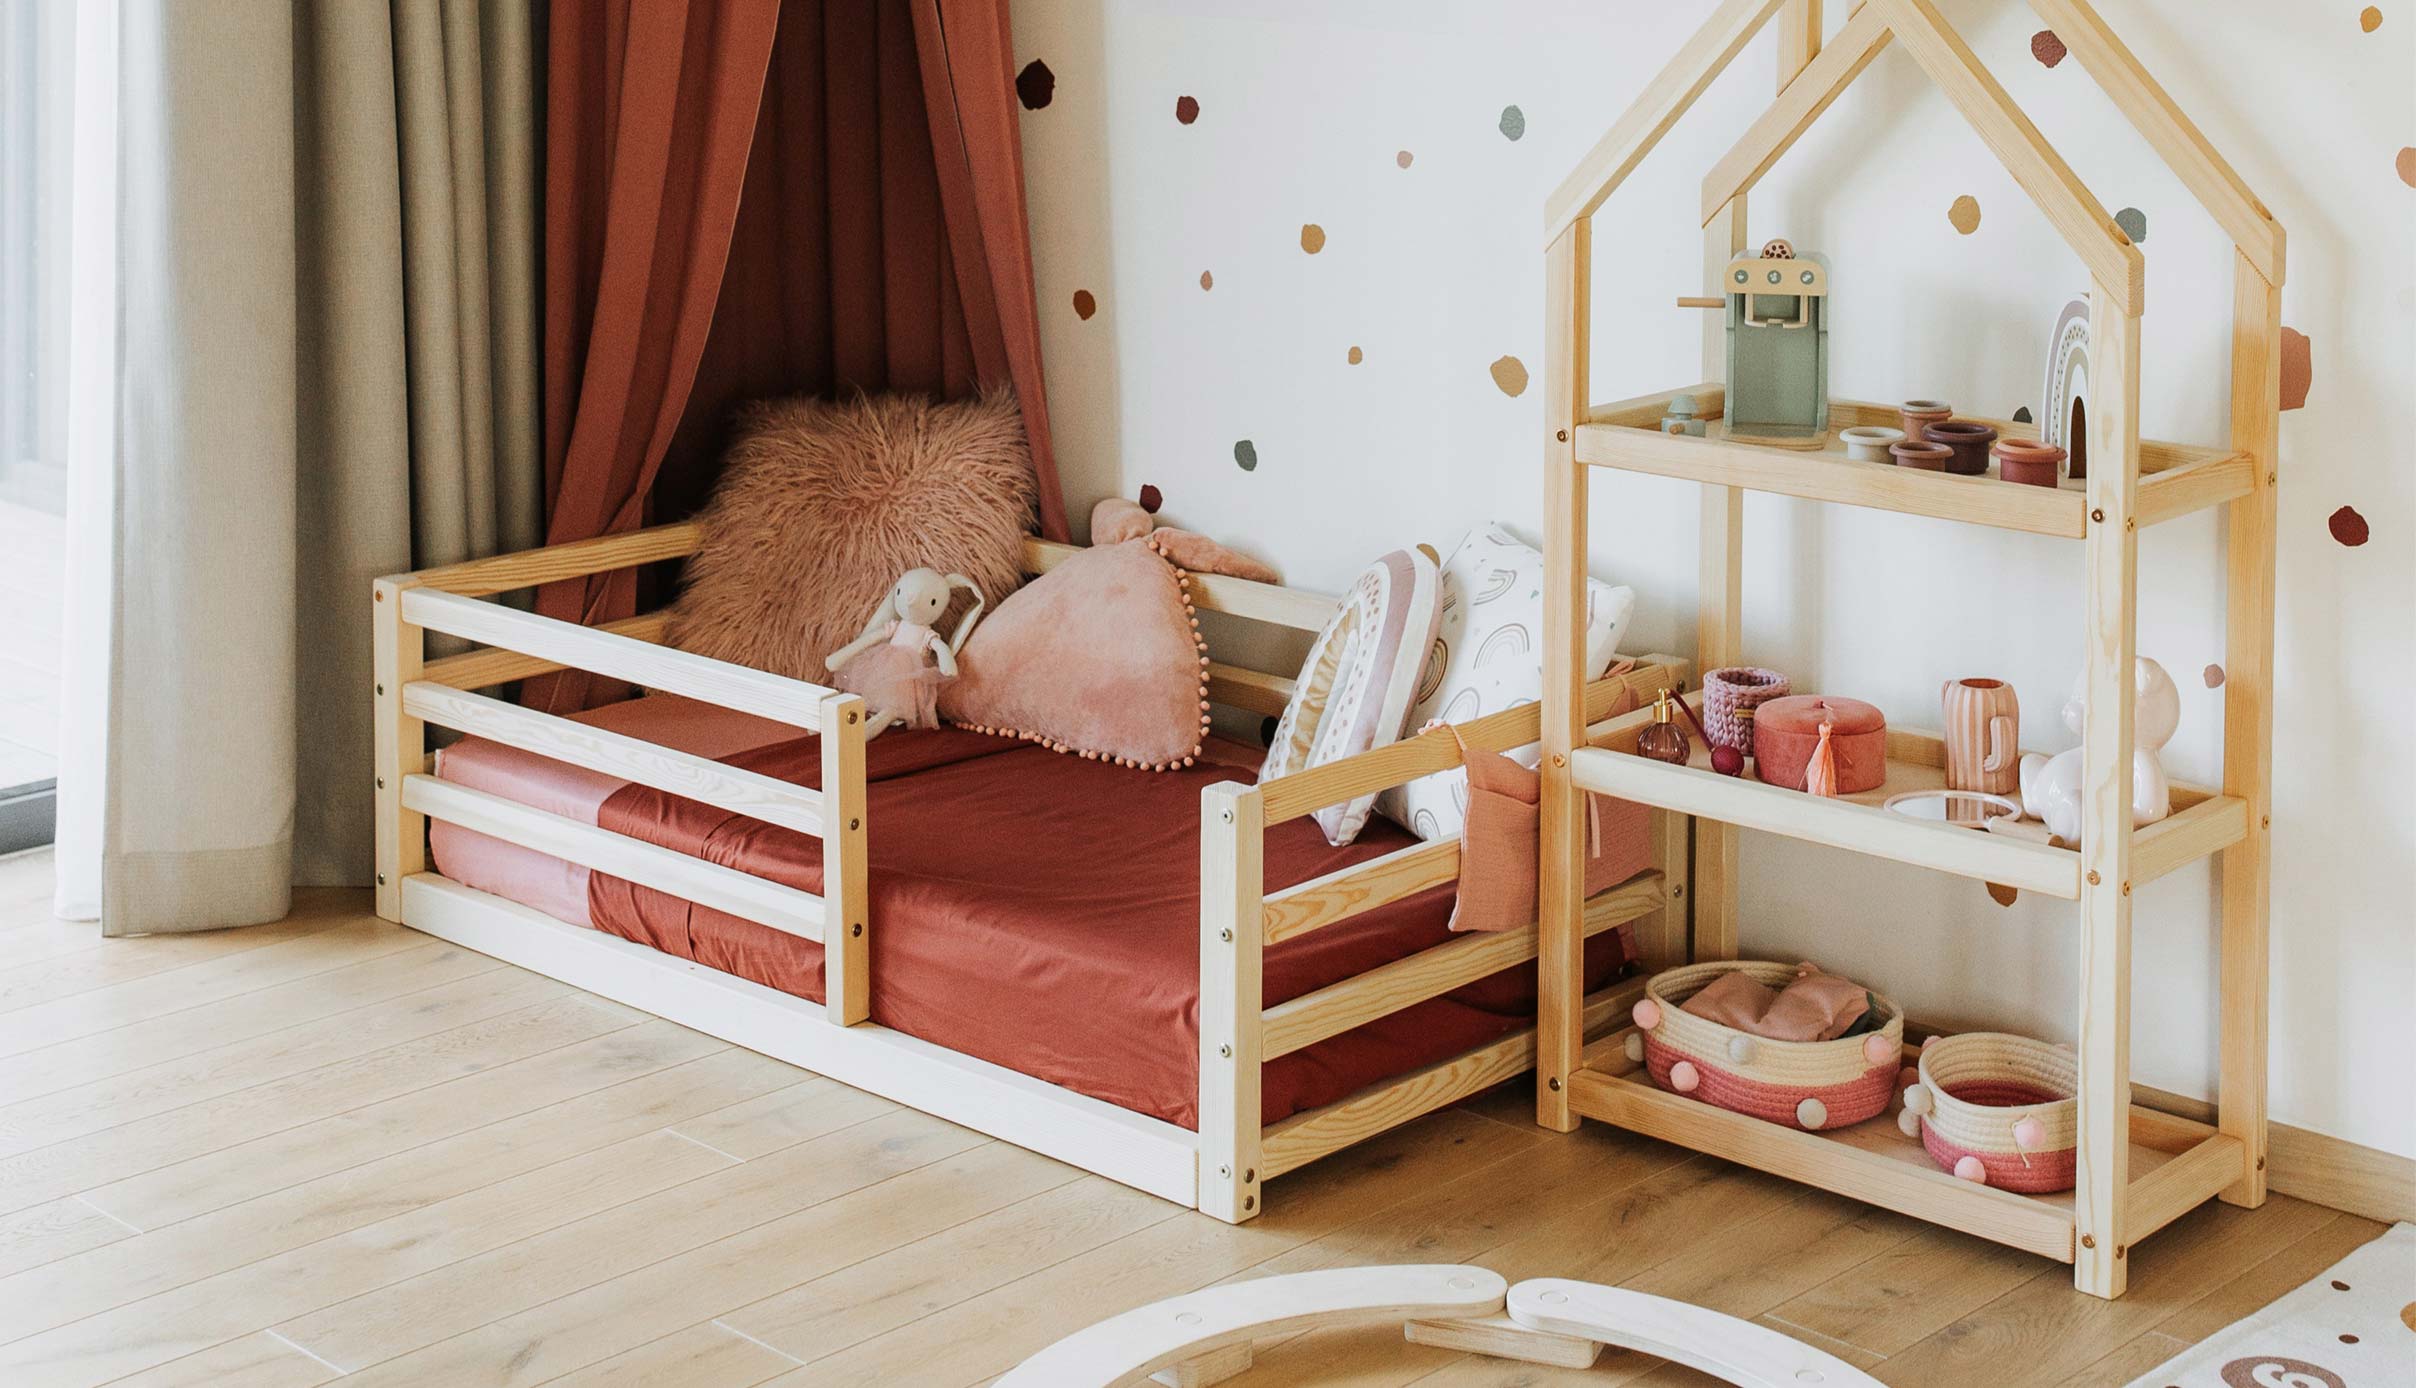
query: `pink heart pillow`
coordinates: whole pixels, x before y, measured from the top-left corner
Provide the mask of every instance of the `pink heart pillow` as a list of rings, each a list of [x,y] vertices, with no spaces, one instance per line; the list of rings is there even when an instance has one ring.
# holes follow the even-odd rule
[[[943,719],[978,731],[1024,738],[1064,752],[1156,769],[1190,765],[1199,754],[1208,723],[1207,658],[1188,593],[1189,576],[1144,539],[1086,549],[1021,588],[978,625],[960,655],[960,675],[942,687],[938,706]]]

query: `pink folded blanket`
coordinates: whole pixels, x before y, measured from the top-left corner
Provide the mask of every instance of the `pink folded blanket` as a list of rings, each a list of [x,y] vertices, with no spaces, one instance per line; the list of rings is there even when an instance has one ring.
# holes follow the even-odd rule
[[[1871,1007],[1868,990],[1856,982],[1824,972],[1808,962],[1799,965],[1796,978],[1780,990],[1773,990],[1738,971],[1724,974],[1686,1000],[1681,1007],[1690,1013],[1752,1035],[1782,1041],[1823,1041],[1846,1035]]]

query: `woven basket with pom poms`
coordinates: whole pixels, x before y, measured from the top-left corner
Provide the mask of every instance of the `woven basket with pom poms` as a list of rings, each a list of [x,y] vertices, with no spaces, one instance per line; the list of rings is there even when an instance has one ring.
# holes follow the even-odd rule
[[[1882,1023],[1874,1031],[1827,1041],[1791,1042],[1757,1037],[1685,1011],[1680,1005],[1724,973],[1740,972],[1769,987],[1782,988],[1797,977],[1797,965],[1759,961],[1715,961],[1669,969],[1651,978],[1633,1016],[1639,1032],[1630,1042],[1630,1059],[1641,1060],[1656,1085],[1773,1123],[1810,1130],[1834,1129],[1867,1120],[1886,1111],[1901,1061],[1902,1010],[1882,995],[1871,995]]]
[[[2017,1192],[2034,1194],[2069,1190],[2076,1184],[2077,1068],[2071,1053],[2035,1039],[2000,1033],[1965,1033],[1932,1039],[1921,1052],[1917,1082],[1905,1091],[1904,1127],[1917,1126],[1925,1148],[1940,1167],[1966,1179]]]

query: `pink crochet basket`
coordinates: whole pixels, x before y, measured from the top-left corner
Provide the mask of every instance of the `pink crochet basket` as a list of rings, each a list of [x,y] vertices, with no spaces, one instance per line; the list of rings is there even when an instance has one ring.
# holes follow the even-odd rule
[[[1992,1187],[2031,1194],[2067,1191],[2076,1184],[2077,1068],[2071,1053],[2035,1039],[2000,1033],[1964,1033],[1932,1039],[1921,1052],[1918,1081],[1905,1091],[1906,1113],[1918,1120],[1923,1146],[1942,1169]]]
[[[1901,1062],[1902,1010],[1882,995],[1872,994],[1882,1023],[1875,1031],[1829,1041],[1789,1042],[1756,1037],[1683,1010],[1682,1003],[1723,974],[1737,971],[1775,989],[1795,979],[1795,965],[1756,961],[1713,961],[1666,970],[1647,981],[1645,998],[1636,1005],[1637,1040],[1631,1042],[1629,1058],[1640,1060],[1658,1086],[1767,1121],[1814,1131],[1849,1126],[1882,1114],[1890,1103]]]

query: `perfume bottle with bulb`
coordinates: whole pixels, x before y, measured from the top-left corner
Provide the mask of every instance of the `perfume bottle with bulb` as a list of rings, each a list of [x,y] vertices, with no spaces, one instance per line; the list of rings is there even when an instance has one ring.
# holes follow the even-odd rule
[[[1683,765],[1689,761],[1690,749],[1686,732],[1673,721],[1671,701],[1668,691],[1663,690],[1655,701],[1653,721],[1639,731],[1636,751],[1641,755],[1668,763]]]

